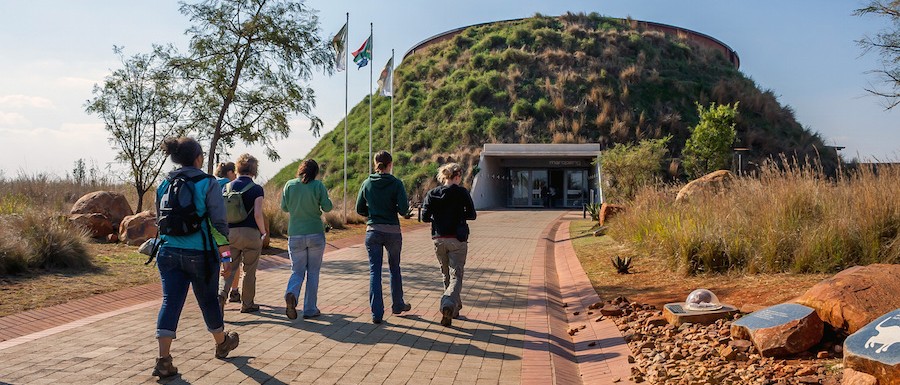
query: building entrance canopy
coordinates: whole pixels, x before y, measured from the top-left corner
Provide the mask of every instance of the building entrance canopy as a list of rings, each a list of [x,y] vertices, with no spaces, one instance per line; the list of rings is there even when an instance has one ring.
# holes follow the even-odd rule
[[[503,207],[558,208],[567,207],[579,207],[588,202],[599,202],[600,193],[596,160],[600,153],[600,144],[486,144],[481,154],[478,173],[475,177],[472,193],[476,208]]]

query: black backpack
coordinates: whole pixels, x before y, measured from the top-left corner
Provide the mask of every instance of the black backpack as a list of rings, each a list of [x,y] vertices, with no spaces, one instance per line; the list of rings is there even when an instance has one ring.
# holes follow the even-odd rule
[[[198,232],[209,214],[199,216],[194,202],[195,184],[206,178],[212,178],[210,175],[204,174],[189,178],[180,174],[168,180],[169,184],[159,201],[159,215],[157,223],[160,234],[175,236],[189,235]]]

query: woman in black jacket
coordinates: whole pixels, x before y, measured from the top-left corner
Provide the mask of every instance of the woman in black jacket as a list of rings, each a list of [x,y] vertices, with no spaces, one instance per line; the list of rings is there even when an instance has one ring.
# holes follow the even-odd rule
[[[441,325],[450,326],[453,318],[457,318],[462,307],[460,295],[467,252],[467,244],[469,229],[466,220],[476,220],[476,213],[469,191],[459,185],[462,179],[462,168],[456,163],[449,163],[440,168],[437,177],[443,185],[430,190],[424,199],[422,217],[423,222],[432,222],[432,234],[436,255],[441,267],[445,289],[439,305],[442,316]]]

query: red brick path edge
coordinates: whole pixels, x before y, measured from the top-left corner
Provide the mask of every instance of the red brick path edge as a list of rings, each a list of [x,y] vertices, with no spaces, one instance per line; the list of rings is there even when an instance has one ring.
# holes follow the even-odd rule
[[[59,327],[78,321],[65,330],[121,313],[122,308],[132,310],[153,305],[161,301],[161,287],[158,282],[124,289],[74,300],[58,305],[25,311],[0,318],[0,350],[64,330]],[[328,242],[325,253],[362,244],[366,235],[361,234]],[[263,256],[259,263],[259,269],[263,270],[281,267],[290,262],[286,252],[278,255]],[[425,223],[405,227],[409,232],[430,225]],[[35,338],[22,339],[23,335]]]
[[[576,256],[569,235],[569,221],[563,215],[543,231],[538,242],[533,259],[526,312],[523,362],[521,384],[633,384],[628,380],[631,365],[626,361],[630,351],[619,330],[611,320],[595,322],[599,314],[588,315],[590,305],[600,300]],[[585,326],[573,338],[568,335],[568,328]]]

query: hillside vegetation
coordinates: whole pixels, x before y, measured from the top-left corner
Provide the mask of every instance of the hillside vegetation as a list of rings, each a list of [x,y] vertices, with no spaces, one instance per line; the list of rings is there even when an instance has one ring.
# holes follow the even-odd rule
[[[476,164],[483,143],[573,143],[596,142],[604,146],[672,135],[670,154],[678,156],[698,119],[695,103],[741,103],[736,127],[739,145],[752,148],[752,157],[764,158],[774,154],[809,155],[823,145],[820,137],[801,127],[790,108],[780,105],[772,91],[763,91],[728,62],[722,54],[675,36],[640,29],[636,22],[597,15],[569,14],[559,17],[537,17],[470,27],[450,39],[428,46],[405,58],[395,73],[395,174],[403,180],[415,200],[419,191],[432,185],[438,163],[453,159],[470,168]],[[368,98],[364,98],[349,114],[349,191],[354,194],[366,174],[368,149]],[[340,192],[342,177],[343,121],[317,144],[308,156],[316,159],[323,167],[325,185]],[[389,98],[374,96],[374,150],[389,148]],[[271,181],[278,186],[294,176],[297,163],[288,166]]]

